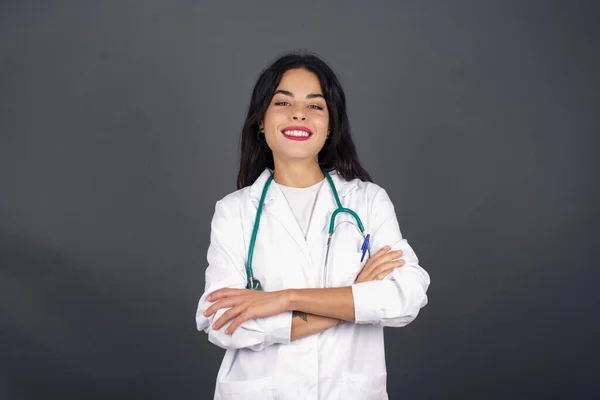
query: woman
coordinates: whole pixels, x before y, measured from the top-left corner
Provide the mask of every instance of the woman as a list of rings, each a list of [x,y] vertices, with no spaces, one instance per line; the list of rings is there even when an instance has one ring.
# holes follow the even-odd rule
[[[212,223],[205,291],[200,300],[196,316],[197,328],[208,333],[209,341],[227,350],[217,377],[214,399],[387,399],[383,327],[401,327],[411,322],[427,302],[428,273],[419,266],[417,257],[400,232],[393,205],[385,190],[375,184],[360,163],[350,133],[344,93],[334,72],[316,56],[291,54],[277,60],[261,74],[255,86],[241,138],[241,159],[236,191],[217,202]],[[364,230],[350,213],[342,212],[335,217],[335,233],[330,237],[330,218],[338,206],[336,197],[344,208],[353,210],[361,220]]]

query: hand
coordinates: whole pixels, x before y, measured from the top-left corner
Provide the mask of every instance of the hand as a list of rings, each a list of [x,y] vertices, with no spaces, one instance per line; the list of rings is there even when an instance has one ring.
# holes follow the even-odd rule
[[[268,292],[245,289],[236,289],[226,288],[216,291],[208,296],[207,300],[214,303],[204,312],[204,316],[208,317],[215,313],[220,309],[229,308],[213,325],[213,330],[218,330],[229,321],[233,319],[232,323],[225,331],[226,334],[231,334],[244,322],[250,319],[273,316],[285,312],[289,303],[289,299],[285,291]]]
[[[387,246],[383,248],[370,258],[357,277],[354,283],[358,283],[384,279],[393,269],[401,267],[405,263],[403,259],[398,259],[404,254],[401,250],[390,252],[391,246]]]

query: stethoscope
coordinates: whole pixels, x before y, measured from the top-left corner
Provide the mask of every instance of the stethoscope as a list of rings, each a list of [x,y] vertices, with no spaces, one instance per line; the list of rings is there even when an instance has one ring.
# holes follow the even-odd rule
[[[348,213],[354,218],[364,240],[361,247],[362,253],[361,263],[366,253],[369,252],[369,243],[370,235],[365,236],[364,227],[360,218],[357,213],[350,209],[342,207],[336,188],[329,174],[323,168],[322,171],[328,182],[334,195],[337,206],[337,208],[331,215],[329,227],[329,234],[327,242],[327,247],[324,266],[324,286],[326,281],[327,273],[328,258],[329,254],[331,241],[335,230],[335,220],[338,214],[343,213]],[[247,289],[256,290],[262,290],[262,286],[259,280],[253,278],[252,264],[253,254],[263,206],[268,189],[273,179],[273,174],[272,172],[264,186],[258,207],[248,251],[248,259],[246,267],[247,277]]]

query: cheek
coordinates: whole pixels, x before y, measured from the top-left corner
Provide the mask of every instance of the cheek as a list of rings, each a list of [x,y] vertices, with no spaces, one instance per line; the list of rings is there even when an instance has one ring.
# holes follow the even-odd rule
[[[287,110],[283,107],[279,107],[275,108],[268,108],[265,114],[265,120],[271,120],[283,118],[287,116]]]
[[[271,147],[277,141],[278,133],[278,127],[281,126],[285,118],[280,111],[268,110],[263,119],[264,125],[265,138],[268,146]]]
[[[318,127],[318,129],[326,132],[329,126],[329,118],[327,114],[321,114],[316,116],[315,117],[314,115],[313,120]]]
[[[281,125],[287,121],[287,115],[279,109],[275,111],[269,111],[265,114],[264,121],[265,127],[267,131],[272,131],[277,129],[277,127]]]

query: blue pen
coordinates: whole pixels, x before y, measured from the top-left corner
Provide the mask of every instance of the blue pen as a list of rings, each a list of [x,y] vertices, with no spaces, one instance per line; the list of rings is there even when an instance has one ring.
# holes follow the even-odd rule
[[[361,248],[362,252],[361,262],[363,262],[365,255],[369,247],[370,234],[367,234]]]

